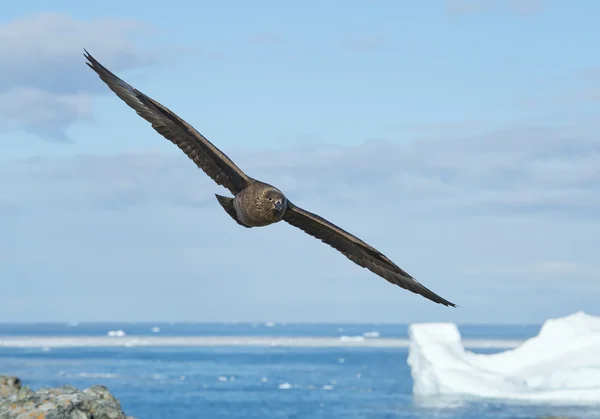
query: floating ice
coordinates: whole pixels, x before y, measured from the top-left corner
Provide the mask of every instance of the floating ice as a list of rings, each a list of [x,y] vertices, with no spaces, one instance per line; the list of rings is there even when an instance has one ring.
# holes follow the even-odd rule
[[[292,385],[291,384],[286,382],[287,383],[283,383],[279,385],[279,388],[282,389],[288,389],[292,388]]]
[[[114,337],[122,337],[126,335],[126,333],[122,330],[112,331],[112,330],[107,333],[107,336]]]
[[[367,332],[363,333],[363,336],[367,338],[378,338],[380,337],[380,333],[376,331],[370,331],[372,332]]]
[[[361,342],[365,340],[365,337],[363,336],[350,336],[342,335],[341,337],[340,335],[340,340],[343,341],[349,342],[350,341],[356,341]]]
[[[408,361],[413,379],[413,394],[423,399],[433,396],[475,397],[569,404],[577,403],[592,404],[600,403],[600,317],[592,316],[581,311],[566,317],[547,320],[536,337],[527,340],[514,349],[494,354],[476,354],[465,350],[457,326],[450,323],[436,323],[414,324],[409,327],[410,342]]]
[[[110,379],[119,377],[118,374],[110,373],[100,373],[84,372],[80,372],[77,376],[88,378],[95,378]]]
[[[151,330],[153,333],[158,333],[160,332],[160,328],[158,327],[152,327]]]

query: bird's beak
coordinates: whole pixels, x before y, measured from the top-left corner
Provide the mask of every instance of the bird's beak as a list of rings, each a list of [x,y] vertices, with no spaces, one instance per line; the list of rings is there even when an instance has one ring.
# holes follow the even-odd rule
[[[281,201],[276,201],[274,205],[275,209],[277,209],[279,211],[281,210],[283,206]]]

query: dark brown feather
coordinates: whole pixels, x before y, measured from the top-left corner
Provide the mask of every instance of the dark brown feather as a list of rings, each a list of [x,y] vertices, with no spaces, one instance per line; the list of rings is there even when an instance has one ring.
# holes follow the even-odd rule
[[[330,222],[319,216],[296,206],[288,200],[288,208],[284,216],[285,221],[327,244],[339,251],[359,266],[366,268],[385,279],[389,282],[417,294],[421,295],[430,300],[443,305],[455,307],[456,305],[441,297],[422,285],[406,272],[400,268],[384,255],[358,238]]]
[[[252,180],[240,169],[220,150],[195,129],[167,108],[125,82],[101,64],[85,50],[84,55],[88,61],[87,65],[94,70],[113,92],[147,121],[151,123],[153,128],[164,137],[176,145],[201,169],[218,184],[228,188],[232,194],[236,194],[244,188]]]
[[[251,228],[252,227],[243,223],[239,218],[234,207],[233,202],[233,198],[231,198],[215,194],[216,197],[219,203],[226,212],[233,219],[240,225],[247,228]]]

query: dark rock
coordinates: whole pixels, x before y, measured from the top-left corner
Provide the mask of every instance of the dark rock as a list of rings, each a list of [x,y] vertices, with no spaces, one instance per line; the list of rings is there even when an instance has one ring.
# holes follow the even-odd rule
[[[72,386],[67,385],[57,388],[49,388],[33,391],[28,387],[21,385],[21,381],[16,377],[0,376],[0,419],[20,419],[24,418],[45,419],[135,419],[125,415],[121,408],[119,401],[112,395],[106,387],[100,385],[96,385],[82,391]]]

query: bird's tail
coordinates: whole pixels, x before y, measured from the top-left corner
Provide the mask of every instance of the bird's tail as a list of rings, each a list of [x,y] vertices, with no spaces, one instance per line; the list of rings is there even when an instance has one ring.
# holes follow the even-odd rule
[[[250,228],[250,226],[248,226],[241,222],[238,217],[235,209],[233,203],[233,198],[223,196],[216,194],[215,195],[218,201],[225,211],[239,224],[245,227]]]

